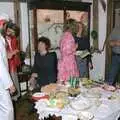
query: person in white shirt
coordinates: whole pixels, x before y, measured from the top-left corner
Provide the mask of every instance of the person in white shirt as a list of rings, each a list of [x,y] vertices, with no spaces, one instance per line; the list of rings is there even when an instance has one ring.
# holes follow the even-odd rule
[[[6,23],[9,19],[9,18],[6,14],[2,14],[1,16],[0,14],[0,120],[14,120],[14,112],[12,103],[10,94],[13,94],[15,92],[15,88],[11,79],[8,69],[8,57],[6,51],[6,43],[4,38]]]

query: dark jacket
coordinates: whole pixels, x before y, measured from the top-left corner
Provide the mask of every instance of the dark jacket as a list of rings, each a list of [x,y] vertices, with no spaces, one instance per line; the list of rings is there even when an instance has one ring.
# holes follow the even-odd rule
[[[41,86],[47,85],[47,84],[56,82],[57,78],[57,57],[55,52],[51,52],[51,53],[49,52],[45,55],[44,56],[40,55],[41,54],[37,52],[35,55],[34,61],[34,65],[32,71],[32,73],[38,73],[38,79],[37,83]]]

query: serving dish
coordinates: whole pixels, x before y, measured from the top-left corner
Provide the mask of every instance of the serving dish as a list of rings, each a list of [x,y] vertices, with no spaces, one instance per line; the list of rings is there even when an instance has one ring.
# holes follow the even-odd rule
[[[32,99],[35,100],[45,99],[49,99],[49,96],[46,94],[41,92],[37,92],[32,95]]]
[[[72,109],[80,111],[83,110],[90,108],[91,105],[89,100],[85,99],[87,100],[80,100],[72,101],[70,104],[70,105]]]

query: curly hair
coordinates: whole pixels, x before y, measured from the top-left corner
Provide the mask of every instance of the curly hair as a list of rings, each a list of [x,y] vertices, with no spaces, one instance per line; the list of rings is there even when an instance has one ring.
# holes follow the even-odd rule
[[[73,35],[75,35],[77,32],[77,28],[76,30],[77,26],[77,21],[75,19],[69,18],[71,19],[66,20],[64,26],[64,31],[70,30]]]
[[[43,36],[39,38],[38,41],[38,45],[40,41],[41,42],[45,44],[46,46],[46,50],[49,50],[51,46],[51,43],[49,38]]]

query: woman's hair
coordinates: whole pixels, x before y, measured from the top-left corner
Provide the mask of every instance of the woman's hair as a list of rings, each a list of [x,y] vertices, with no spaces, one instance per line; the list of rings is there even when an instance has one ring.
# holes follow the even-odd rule
[[[15,36],[18,37],[20,33],[20,30],[18,26],[10,21],[8,22],[7,23],[6,29],[9,28],[15,31]]]
[[[83,22],[82,24],[81,20],[79,23],[78,21],[78,26],[80,24],[82,27],[82,31],[81,35],[84,37],[87,36],[87,32],[86,27],[84,24]]]
[[[77,21],[75,19],[71,19],[71,18],[67,20],[66,19],[64,26],[64,31],[70,30],[73,35],[75,35],[77,32]]]
[[[50,39],[46,37],[42,36],[44,37],[40,37],[38,40],[38,45],[40,41],[41,42],[45,44],[46,46],[46,51],[47,49],[48,51],[51,46]]]

